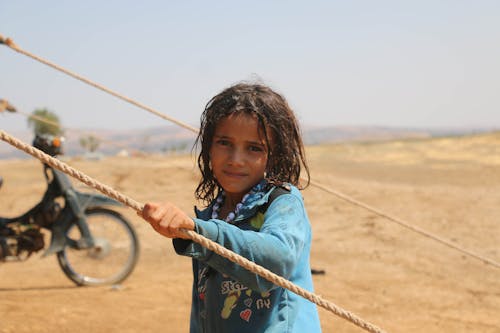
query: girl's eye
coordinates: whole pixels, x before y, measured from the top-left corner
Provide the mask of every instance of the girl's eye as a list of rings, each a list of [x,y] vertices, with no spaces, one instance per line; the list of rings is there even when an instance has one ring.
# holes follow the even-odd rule
[[[264,151],[263,147],[257,146],[253,146],[253,145],[249,147],[249,150],[255,152],[260,152]]]
[[[215,142],[219,145],[225,146],[230,145],[230,142],[228,140],[222,139],[220,139]]]

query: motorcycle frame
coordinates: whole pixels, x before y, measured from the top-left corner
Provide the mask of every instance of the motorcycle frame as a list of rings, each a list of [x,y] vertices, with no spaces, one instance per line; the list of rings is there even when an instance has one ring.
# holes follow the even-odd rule
[[[62,197],[64,201],[64,207],[56,219],[48,225],[39,226],[50,231],[51,231],[51,240],[48,248],[42,256],[46,256],[63,250],[65,246],[69,246],[73,248],[82,249],[94,246],[94,240],[86,222],[85,211],[91,208],[96,208],[106,206],[124,206],[119,202],[100,194],[79,192],[75,189],[67,175],[62,172],[44,164],[44,173],[47,183],[47,188],[40,202],[23,214],[12,218],[8,218],[0,217],[0,228],[5,228],[12,224],[18,223],[24,225],[36,224],[36,215],[49,203],[55,202],[57,198]],[[72,225],[77,225],[82,236],[79,240],[70,239],[66,234]]]

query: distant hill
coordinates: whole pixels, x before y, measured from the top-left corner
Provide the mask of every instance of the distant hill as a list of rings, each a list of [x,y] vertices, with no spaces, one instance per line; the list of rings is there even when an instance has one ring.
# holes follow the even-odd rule
[[[438,137],[471,135],[483,133],[494,132],[500,130],[499,128],[413,128],[395,127],[373,126],[332,126],[328,127],[307,127],[303,129],[304,140],[306,145],[313,145],[317,144],[356,141],[388,141],[398,139],[417,139]]]
[[[97,152],[105,155],[116,154],[124,149],[130,153],[189,152],[194,144],[195,134],[183,128],[172,126],[145,129],[129,130],[75,130],[65,133],[64,151],[66,155],[72,156],[85,154],[84,150],[80,145],[80,138],[90,134],[100,138],[101,142]],[[303,131],[304,141],[306,145],[355,141],[385,141],[404,138],[411,139],[450,136],[459,136],[491,132],[496,130],[491,128],[441,128],[425,129],[372,126],[340,126],[320,127],[304,126]],[[27,154],[3,142],[0,142],[0,158],[28,158]],[[7,133],[27,143],[31,143],[33,136],[30,130]]]

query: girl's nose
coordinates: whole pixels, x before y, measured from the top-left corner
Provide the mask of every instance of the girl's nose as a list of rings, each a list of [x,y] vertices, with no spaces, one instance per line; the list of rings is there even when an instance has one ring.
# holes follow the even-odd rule
[[[235,148],[232,152],[230,158],[230,163],[234,165],[239,165],[243,164],[245,159],[244,152],[240,149]]]

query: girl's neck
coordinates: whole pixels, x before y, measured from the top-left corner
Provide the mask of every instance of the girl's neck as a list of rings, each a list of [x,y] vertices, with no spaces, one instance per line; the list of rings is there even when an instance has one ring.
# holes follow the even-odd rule
[[[231,210],[235,210],[234,209],[238,203],[240,203],[243,197],[243,195],[237,194],[225,193],[224,204],[224,208],[225,208],[231,211]]]
[[[252,194],[263,190],[266,182],[262,181],[256,185],[247,193],[243,195],[234,193],[227,193],[223,191],[218,195],[212,208],[212,218],[218,218],[223,219],[230,223],[238,216],[239,210],[243,207],[245,202]]]
[[[234,209],[238,203],[242,202],[244,197],[250,193],[262,190],[265,186],[265,181],[262,179],[256,184],[245,192],[243,193],[232,193],[226,192],[224,189],[224,208]]]
[[[225,192],[222,192],[222,194],[218,196],[215,203],[212,208],[212,218],[217,218],[225,220],[227,222],[232,223],[236,217],[243,204],[241,201],[243,201],[245,197],[244,195],[241,200],[236,203],[233,198],[237,197],[233,195],[232,198],[226,196]]]

